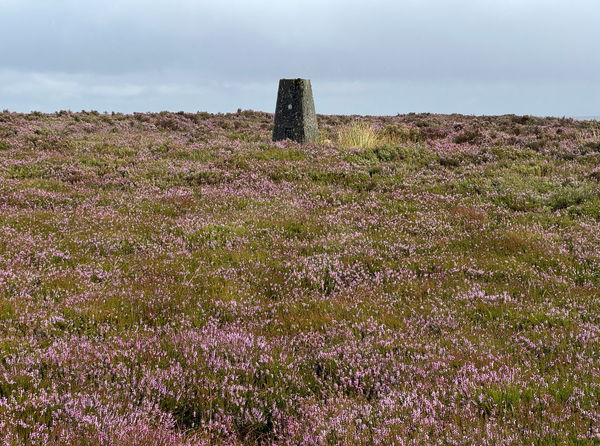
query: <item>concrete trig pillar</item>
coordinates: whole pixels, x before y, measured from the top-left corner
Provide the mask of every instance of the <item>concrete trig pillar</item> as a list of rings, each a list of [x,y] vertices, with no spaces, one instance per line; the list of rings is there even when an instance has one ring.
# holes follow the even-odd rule
[[[273,133],[273,141],[289,139],[302,143],[317,143],[319,139],[318,127],[310,79],[280,79],[275,115],[275,123]]]

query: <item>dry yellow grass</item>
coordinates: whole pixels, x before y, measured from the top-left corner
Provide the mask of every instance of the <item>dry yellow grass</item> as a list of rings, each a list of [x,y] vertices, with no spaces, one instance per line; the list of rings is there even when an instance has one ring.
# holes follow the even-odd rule
[[[414,143],[420,141],[420,133],[415,129],[405,126],[390,126],[380,129],[375,129],[371,124],[360,121],[355,121],[350,124],[339,129],[337,133],[337,143],[339,147],[350,148],[369,149],[386,145],[395,145],[410,142]]]
[[[360,121],[356,121],[338,130],[337,137],[337,142],[339,146],[347,148],[352,147],[366,149],[375,147],[381,144],[381,139],[377,132],[370,124]]]

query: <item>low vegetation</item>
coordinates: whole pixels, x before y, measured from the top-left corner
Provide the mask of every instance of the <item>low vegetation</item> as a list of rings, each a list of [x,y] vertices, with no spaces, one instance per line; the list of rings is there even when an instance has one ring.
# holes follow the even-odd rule
[[[171,113],[125,115],[65,111],[55,114],[0,113],[0,437],[3,445],[319,445],[416,444],[465,445],[589,445],[600,441],[600,129],[599,122],[513,116],[486,117],[416,114],[388,117],[319,116],[324,143],[315,146],[271,141],[272,114],[248,111],[227,115]]]
[[[375,126],[367,121],[356,120],[349,124],[342,126],[337,130],[336,139],[337,147],[344,148],[348,148],[371,149],[384,146],[392,146],[405,143],[413,143],[421,141],[421,134],[418,128],[415,128],[404,125],[388,125],[382,128],[375,128]]]

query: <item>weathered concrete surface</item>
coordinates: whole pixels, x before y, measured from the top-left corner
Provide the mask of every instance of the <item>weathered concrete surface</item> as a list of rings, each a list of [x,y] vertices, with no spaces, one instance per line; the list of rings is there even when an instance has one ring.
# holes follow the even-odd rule
[[[290,139],[302,143],[316,143],[319,139],[318,125],[315,110],[310,79],[280,79],[275,115],[275,124],[273,132],[273,141],[277,141],[285,139]]]

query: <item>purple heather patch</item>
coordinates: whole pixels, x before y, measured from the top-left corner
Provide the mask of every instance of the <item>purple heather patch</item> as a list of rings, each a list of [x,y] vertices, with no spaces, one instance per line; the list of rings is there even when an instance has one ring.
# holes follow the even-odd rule
[[[273,114],[245,111],[236,114],[172,113],[122,115],[91,112],[46,114],[0,113],[0,441],[2,445],[197,445],[220,444],[309,445],[424,444],[457,445],[590,444],[600,441],[600,123],[592,121],[509,116],[487,117],[417,114],[388,117],[319,116],[323,144],[300,145],[290,141],[271,142]],[[357,119],[390,138],[370,149],[342,147],[336,142],[337,131]]]

